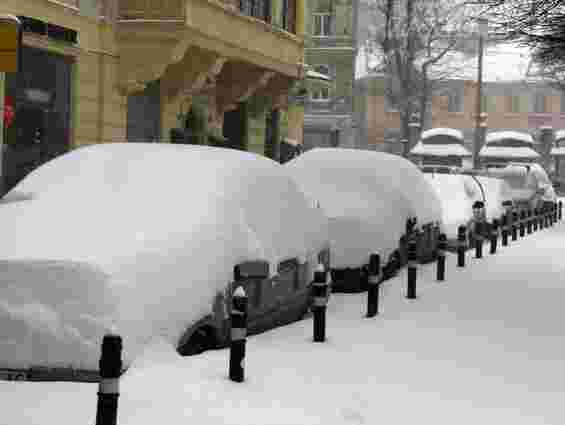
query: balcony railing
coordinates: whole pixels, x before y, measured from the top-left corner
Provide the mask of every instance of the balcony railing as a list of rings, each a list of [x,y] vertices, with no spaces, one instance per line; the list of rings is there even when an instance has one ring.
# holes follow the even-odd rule
[[[273,19],[271,12],[271,0],[239,0],[239,8],[242,13],[248,16],[252,16],[265,22],[270,23],[273,21],[279,21],[284,29],[289,32],[295,33],[295,15],[296,13],[295,0],[283,0],[282,9],[281,13],[282,13],[281,19]]]
[[[254,17],[269,23],[271,22],[271,0],[240,0],[240,10],[243,14]]]
[[[150,20],[160,20],[183,19],[185,12],[186,0],[121,0],[119,3],[119,19],[128,20],[135,20],[139,19]],[[296,0],[282,0],[281,16],[277,16],[274,20],[271,14],[272,0],[220,0],[224,3],[238,7],[241,13],[250,16],[254,17],[268,23],[275,21],[281,25],[283,29],[291,33],[296,33]]]
[[[121,0],[119,4],[119,19],[127,19],[164,20],[178,19],[184,19],[184,13],[186,0]]]

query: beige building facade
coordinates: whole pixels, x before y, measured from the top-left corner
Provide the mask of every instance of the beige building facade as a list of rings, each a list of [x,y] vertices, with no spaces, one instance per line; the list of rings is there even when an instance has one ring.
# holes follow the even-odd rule
[[[288,93],[295,81],[304,77],[304,0],[245,0],[2,0],[0,14],[11,14],[23,18],[23,70],[17,75],[6,74],[4,81],[0,80],[0,102],[16,102],[16,119],[12,127],[4,130],[4,143],[10,147],[35,138],[41,142],[59,144],[49,156],[86,144],[127,141],[129,132],[138,135],[134,141],[170,141],[170,129],[183,127],[195,101],[203,105],[206,133],[240,140],[238,146],[263,153],[265,147],[252,138],[254,134],[265,135],[265,116],[280,110],[286,133],[298,133],[301,117],[288,112]],[[21,124],[22,117],[29,112],[45,125],[32,134],[26,134]],[[42,114],[32,108],[40,102]],[[225,119],[230,113],[230,125],[226,127]],[[59,123],[56,130],[51,129],[53,122]],[[19,108],[30,106],[25,114]],[[249,118],[252,109],[256,120]]]

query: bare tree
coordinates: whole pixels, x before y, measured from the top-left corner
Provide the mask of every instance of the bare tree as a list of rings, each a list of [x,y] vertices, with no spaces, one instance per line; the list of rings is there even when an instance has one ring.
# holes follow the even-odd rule
[[[565,89],[565,3],[561,0],[482,0],[480,14],[487,16],[498,34],[508,40],[516,41],[532,48],[532,55],[537,68],[538,75]]]
[[[473,15],[466,0],[375,0],[370,4],[376,28],[382,28],[372,34],[366,44],[369,53],[379,58],[376,71],[384,74],[386,79],[385,94],[389,102],[399,110],[401,118],[401,137],[406,138],[408,133],[408,125],[414,113],[419,113],[422,128],[426,128],[432,94],[440,86],[440,82],[455,77],[460,70],[461,57],[456,58],[450,53],[459,52],[463,55],[472,37],[473,27],[472,23]]]

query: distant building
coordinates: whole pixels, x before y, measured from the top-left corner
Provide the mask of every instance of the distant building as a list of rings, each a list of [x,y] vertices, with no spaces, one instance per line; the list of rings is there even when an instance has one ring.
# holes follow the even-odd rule
[[[306,23],[307,40],[305,48],[305,63],[315,71],[332,77],[334,84],[330,87],[320,87],[309,92],[305,102],[303,146],[306,150],[315,147],[355,147],[354,129],[356,124],[353,118],[353,87],[355,75],[355,63],[357,52],[357,38],[358,0],[309,0],[307,4]]]
[[[5,101],[13,103],[14,117],[6,121],[10,126],[0,135],[5,147],[3,170],[9,188],[40,164],[75,147],[89,144],[111,142],[162,142],[188,139],[248,150],[277,159],[278,142],[284,138],[296,139],[297,127],[302,128],[301,115],[289,109],[288,95],[295,82],[304,78],[305,0],[230,0],[208,1],[184,0],[167,1],[111,0],[1,0],[0,14],[18,15],[23,25],[23,72],[7,74],[5,79],[0,79],[0,111]]]
[[[530,59],[527,52],[514,46],[498,45],[486,50],[485,58],[482,109],[487,115],[486,125],[489,132],[494,131],[514,130],[528,133],[536,139],[540,139],[540,129],[546,125],[556,129],[565,128],[565,94],[554,87],[532,76]],[[391,152],[400,152],[400,116],[385,96],[384,76],[372,73],[367,65],[369,59],[360,53],[357,65],[356,96],[356,111],[358,120],[357,144],[366,144],[367,149]],[[472,153],[476,119],[477,86],[476,79],[476,55],[460,55],[461,63],[465,69],[451,79],[438,82],[438,87],[431,101],[431,116],[426,128],[446,127],[460,130],[463,134],[465,148]],[[535,144],[532,148],[542,155],[545,148],[540,144]]]

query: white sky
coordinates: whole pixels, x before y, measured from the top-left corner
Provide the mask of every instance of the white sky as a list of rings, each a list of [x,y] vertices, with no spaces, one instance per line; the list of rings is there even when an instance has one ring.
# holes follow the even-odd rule
[[[526,79],[530,64],[530,56],[529,49],[524,47],[512,44],[503,44],[499,45],[489,46],[485,48],[483,68],[483,81],[488,82],[500,82],[521,81]],[[455,79],[477,80],[477,68],[478,64],[476,55],[466,56],[459,53],[454,53],[442,61],[443,65],[440,69],[456,69],[451,74]],[[367,75],[367,63],[371,66],[377,65],[376,56],[367,56],[364,50],[360,47],[356,63],[356,79],[361,78]]]

